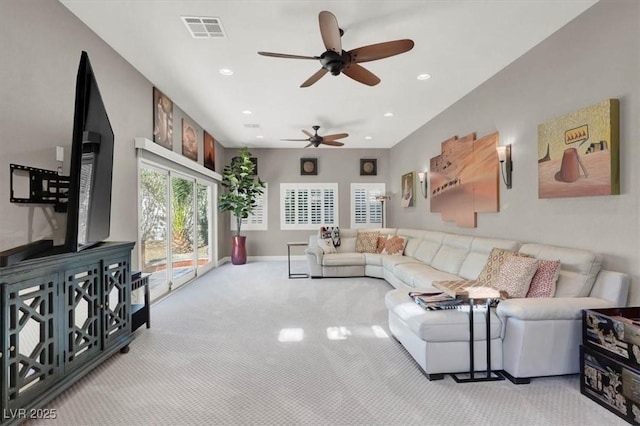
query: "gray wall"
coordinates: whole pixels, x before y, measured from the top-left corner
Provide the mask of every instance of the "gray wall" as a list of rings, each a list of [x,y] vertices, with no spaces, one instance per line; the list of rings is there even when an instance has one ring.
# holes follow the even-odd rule
[[[13,163],[52,170],[57,169],[56,146],[66,147],[63,173],[68,174],[73,123],[75,83],[81,50],[88,52],[115,135],[111,231],[109,241],[137,241],[137,170],[134,137],[152,138],[152,84],[56,0],[38,1],[2,0],[0,5],[0,130],[0,251],[44,238],[54,238],[56,244],[63,243],[66,224],[66,215],[54,213],[52,207],[29,207],[9,203],[9,164]],[[181,153],[181,118],[186,115],[178,106],[174,104],[174,151]],[[216,148],[217,164],[224,163],[224,151],[218,143]],[[198,127],[202,153],[202,129]],[[137,263],[137,250],[134,250],[134,268]],[[199,163],[203,163],[202,154]]]
[[[427,228],[451,232],[519,239],[519,240],[590,249],[604,254],[606,268],[632,274],[631,304],[640,304],[640,194],[638,169],[640,130],[640,1],[601,1],[411,135],[390,150],[391,192],[398,194],[400,190],[399,176],[407,171],[427,169],[429,158],[439,155],[441,142],[454,135],[463,136],[474,131],[479,137],[495,131],[500,131],[500,144],[513,143],[513,188],[508,190],[500,183],[500,213],[479,213],[477,229],[460,228],[452,223],[442,221],[440,214],[430,213],[428,200],[411,209],[403,209],[392,203],[389,224],[393,226]],[[538,199],[537,186],[537,127],[540,123],[609,98],[620,98],[620,147],[621,195],[557,199]]]
[[[266,149],[250,148],[251,155],[258,158],[258,174],[261,179],[269,184],[268,195],[268,231],[241,231],[242,235],[247,235],[247,256],[281,256],[287,253],[286,241],[307,241],[309,236],[316,230],[294,230],[280,231],[280,183],[310,182],[321,183],[338,183],[339,201],[339,226],[346,228],[350,227],[350,183],[389,183],[389,149],[379,149],[314,148],[298,149]],[[318,158],[318,176],[300,176],[300,158]],[[359,176],[360,158],[377,158],[377,176]],[[230,255],[231,235],[229,220],[231,214],[225,213],[219,218],[225,229],[227,245],[225,251],[219,255]],[[227,162],[238,153],[237,149],[226,149]],[[302,254],[298,251],[296,255]]]

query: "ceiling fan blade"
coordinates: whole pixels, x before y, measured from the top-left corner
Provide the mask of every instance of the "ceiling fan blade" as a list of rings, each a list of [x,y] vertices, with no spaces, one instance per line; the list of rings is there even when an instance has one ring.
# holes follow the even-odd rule
[[[314,135],[308,131],[303,129],[302,132],[309,137],[311,137]]]
[[[335,134],[323,136],[323,140],[326,141],[328,140],[331,141],[343,138],[345,138],[349,136],[348,133],[341,133],[339,134]]]
[[[279,139],[282,141],[309,141],[309,139]]]
[[[353,62],[360,63],[377,60],[406,52],[410,50],[414,47],[414,41],[407,39],[401,39],[403,40],[398,40],[375,44],[361,47],[350,51]]]
[[[308,79],[303,83],[302,83],[300,87],[308,87],[315,83],[317,81],[322,77],[328,72],[328,70],[324,68],[322,68],[314,74]]]
[[[369,86],[374,86],[378,84],[380,80],[377,76],[358,64],[352,63],[341,72],[355,80]]]
[[[323,11],[319,15],[319,23],[321,35],[326,49],[334,51],[340,54],[342,53],[342,49],[340,31],[336,17],[331,12]]]
[[[334,146],[343,146],[344,144],[344,143],[336,141],[328,140],[324,140],[320,142],[322,143],[322,144]]]
[[[294,55],[288,54],[275,53],[271,52],[267,52],[259,51],[258,54],[264,56],[283,58],[298,59],[319,59],[319,57],[309,56]]]
[[[310,143],[303,148],[307,148],[313,145],[314,144]]]

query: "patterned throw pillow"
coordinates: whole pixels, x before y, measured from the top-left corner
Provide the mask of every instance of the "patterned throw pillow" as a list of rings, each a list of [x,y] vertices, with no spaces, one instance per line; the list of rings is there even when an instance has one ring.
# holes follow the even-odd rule
[[[318,246],[322,249],[324,254],[328,254],[337,253],[337,251],[333,244],[333,240],[330,238],[326,238],[318,240]]]
[[[339,247],[341,244],[340,236],[339,227],[321,227],[320,230],[320,235],[321,239],[330,238],[332,238],[334,247]]]
[[[559,261],[551,261],[541,260],[539,264],[536,272],[532,279],[530,287],[526,296],[527,298],[544,297],[552,297],[555,293],[555,288],[559,273],[561,262]]]
[[[396,255],[400,256],[403,255],[404,250],[408,241],[408,237],[398,236],[391,236],[390,234],[387,238],[382,254]]]
[[[498,275],[492,287],[496,289],[506,291],[509,298],[521,298],[525,297],[529,289],[533,277],[537,270],[539,262],[537,259],[533,258],[518,256],[508,256],[502,264],[499,269]]]
[[[377,245],[379,234],[379,232],[364,232],[358,233],[356,241],[356,252],[363,253],[376,253],[377,249]]]
[[[493,284],[497,278],[500,267],[509,256],[527,256],[525,255],[521,255],[517,252],[497,248],[493,248],[490,253],[486,263],[483,269],[478,276],[477,280],[481,286],[493,287]]]
[[[377,243],[377,247],[376,252],[378,253],[382,253],[382,251],[383,251],[388,237],[386,236],[379,236],[378,239]]]

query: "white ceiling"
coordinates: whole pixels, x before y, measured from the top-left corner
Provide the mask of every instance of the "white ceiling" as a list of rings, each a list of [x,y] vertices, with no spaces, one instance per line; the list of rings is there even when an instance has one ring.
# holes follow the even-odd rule
[[[350,136],[342,140],[347,148],[387,148],[393,146],[592,5],[598,0],[494,0],[404,1],[400,0],[280,1],[60,0],[66,7],[212,135],[225,147],[303,147],[305,142],[283,142],[280,138],[305,138],[301,131],[320,124],[320,135],[347,132]],[[342,75],[326,75],[311,87],[299,88],[300,84],[321,68],[315,60],[284,59],[260,56],[256,52],[265,51],[316,57],[325,51],[319,31],[318,15],[321,10],[332,11],[345,33],[342,40],[344,50],[407,37],[416,43],[412,51],[396,56],[362,64],[382,80],[377,86],[369,87]],[[227,38],[193,39],[180,16],[219,17]],[[233,76],[221,76],[219,68],[231,68]],[[433,77],[423,82],[415,77],[427,72]],[[385,112],[394,112],[394,117],[382,117]]]

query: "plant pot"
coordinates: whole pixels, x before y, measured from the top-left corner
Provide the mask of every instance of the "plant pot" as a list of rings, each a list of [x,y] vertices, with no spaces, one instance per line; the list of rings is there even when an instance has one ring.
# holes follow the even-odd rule
[[[235,236],[231,238],[233,239],[231,258],[232,264],[236,265],[240,265],[245,264],[247,259],[246,252],[246,236]]]

